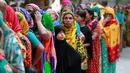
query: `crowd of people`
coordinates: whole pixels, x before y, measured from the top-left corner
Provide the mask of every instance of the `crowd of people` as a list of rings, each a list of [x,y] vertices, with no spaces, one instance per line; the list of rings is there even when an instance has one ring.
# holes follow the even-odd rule
[[[130,38],[129,40],[130,32],[130,7],[129,5],[125,7],[121,5],[109,6],[107,1],[103,1],[100,5],[98,2],[81,4],[75,7],[69,0],[63,0],[62,5],[60,12],[58,12],[50,8],[45,11],[39,8],[39,6],[33,3],[27,4],[24,8],[20,7],[13,7],[7,4],[4,0],[0,0],[0,73],[116,73],[116,62],[119,58],[120,52],[124,46],[130,46]]]

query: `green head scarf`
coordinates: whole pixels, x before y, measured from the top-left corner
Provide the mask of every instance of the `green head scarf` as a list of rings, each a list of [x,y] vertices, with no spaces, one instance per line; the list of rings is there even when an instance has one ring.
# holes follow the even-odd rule
[[[54,32],[54,26],[51,16],[47,13],[45,14],[44,14],[42,19],[42,23],[44,27],[52,32]]]
[[[100,8],[98,7],[92,7],[92,9],[98,16],[97,15],[99,21],[101,19]],[[94,16],[95,16],[95,15],[94,14]]]

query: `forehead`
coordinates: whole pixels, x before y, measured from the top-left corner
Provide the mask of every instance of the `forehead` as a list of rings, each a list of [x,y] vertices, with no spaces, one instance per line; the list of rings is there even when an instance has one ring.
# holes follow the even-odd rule
[[[72,11],[72,7],[68,6],[64,6],[63,11],[66,10],[68,10]]]
[[[31,6],[27,6],[26,9],[27,10],[34,10]]]
[[[74,17],[70,14],[65,14],[64,17]]]

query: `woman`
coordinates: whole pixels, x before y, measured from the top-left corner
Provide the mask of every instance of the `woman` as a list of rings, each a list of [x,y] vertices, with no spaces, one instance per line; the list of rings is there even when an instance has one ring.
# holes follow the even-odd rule
[[[25,72],[23,61],[21,50],[21,49],[20,45],[19,45],[17,40],[13,32],[6,24],[3,20],[3,16],[1,12],[0,13],[0,27],[4,33],[3,36],[3,48],[2,48],[5,54],[5,59],[8,61],[9,65],[14,73],[18,73],[18,72],[22,73],[26,73]]]
[[[62,26],[63,26],[65,30],[65,34],[67,43],[71,46],[82,56],[81,61],[81,68],[82,70],[86,70],[87,68],[87,57],[86,50],[85,50],[83,45],[78,35],[77,34],[76,23],[75,18],[73,13],[69,11],[67,11],[63,13],[62,18]]]
[[[62,13],[66,11],[73,11],[71,12],[75,13],[74,10],[74,6],[73,8],[72,4],[67,4],[63,6],[61,10],[60,17],[60,19],[58,23],[59,23],[60,26],[62,23],[61,24],[62,20],[61,22]],[[81,33],[79,24],[76,22],[76,26],[78,37],[79,35],[81,40],[85,38],[83,34],[84,33]]]
[[[85,9],[86,13],[86,24],[90,29],[92,33],[92,37],[93,51],[93,58],[88,60],[88,68],[87,73],[100,73],[100,66],[101,68],[100,63],[100,52],[101,54],[100,47],[100,27],[97,19],[94,19],[94,11],[91,9]]]
[[[31,43],[27,37],[29,29],[29,27],[28,23],[25,18],[23,14],[19,12],[16,12],[17,15],[20,22],[20,25],[22,29],[22,35],[20,37],[20,41],[21,39],[22,43],[26,48],[26,58],[24,60],[25,69],[27,73],[30,72],[34,73],[32,72],[36,73],[36,71],[33,67],[37,62],[41,56],[37,54],[37,53],[35,54],[39,56],[39,57],[36,56],[34,56],[33,60],[32,57],[32,47]],[[38,47],[36,51],[39,49]],[[32,39],[35,40],[35,38]],[[39,51],[38,53],[40,53]],[[32,37],[32,36],[31,35],[31,37]],[[34,45],[34,44],[33,43],[33,45]],[[35,59],[35,57],[36,57],[36,58]]]
[[[42,11],[36,4],[30,3],[30,4],[28,4],[25,6],[25,8],[30,14],[31,15],[36,25],[35,16],[34,15],[36,13],[36,11],[39,11],[42,14],[43,17],[42,17],[42,20],[41,20],[44,27],[52,32],[54,32],[54,25],[51,16],[48,14],[47,13],[44,13],[43,15],[41,11]],[[40,29],[37,29],[40,30]],[[39,28],[39,27],[38,28]]]
[[[81,57],[79,53],[75,50],[74,49],[74,48],[67,43],[65,39],[65,37],[64,30],[62,26],[56,26],[55,29],[55,34],[56,36],[55,43],[57,58],[58,59],[57,64],[56,73],[81,73]]]
[[[130,38],[129,40],[130,32],[130,25],[129,27],[130,23],[130,5],[126,7],[128,13],[127,18],[127,20],[125,26],[126,30],[125,31],[125,35],[126,43],[129,47],[130,45]]]
[[[81,31],[84,35],[85,36],[85,40],[83,42],[84,46],[87,50],[88,56],[88,58],[92,58],[92,33],[88,27],[89,26],[86,26],[84,22],[86,18],[86,12],[84,11],[77,11],[75,15],[76,17],[76,21],[79,23]]]
[[[44,46],[42,44],[37,38],[34,34],[35,33],[30,32],[29,29],[30,28],[31,29],[33,25],[29,22],[31,22],[31,16],[28,14],[25,13],[29,13],[25,10],[26,9],[20,8],[15,9],[19,12],[16,12],[17,15],[19,19],[21,28],[22,28],[22,34],[24,35],[20,35],[21,40],[23,43],[25,47],[26,45],[27,50],[25,62],[26,71],[29,71],[32,66],[35,66],[37,64],[41,57],[44,50]],[[32,73],[34,70],[33,68]],[[21,14],[22,12],[24,14]],[[19,13],[20,11],[21,13]],[[26,17],[26,19],[24,18]],[[25,14],[25,17],[24,16]],[[28,44],[25,44],[26,43]]]
[[[53,71],[54,73],[56,69],[56,64],[57,60],[56,59],[56,55],[54,45],[53,37],[52,33],[54,32],[54,25],[52,21],[51,16],[49,14],[45,13],[42,15],[41,14],[39,11],[41,11],[39,7],[35,4],[27,4],[25,7],[28,12],[30,13],[33,19],[33,20],[35,23],[34,25],[37,27],[33,29],[34,32],[45,47],[45,51],[43,55],[44,58],[39,61],[39,65],[38,63],[37,65],[39,72],[44,72],[42,71],[47,72],[49,71],[46,70],[49,70],[45,67],[47,66],[43,66],[44,62],[46,64],[50,64],[48,65],[52,67],[52,69],[48,72]]]
[[[118,21],[120,25],[120,29],[121,33],[120,31],[121,36],[120,34],[121,38],[120,41],[121,39],[121,46],[120,44],[121,52],[123,47],[122,48],[123,43],[122,45],[123,41],[123,28],[124,20],[123,13],[122,15],[123,8],[122,11],[120,10],[121,6],[117,5],[114,6],[116,14],[116,18]]]
[[[120,40],[120,29],[118,21],[114,18],[116,18],[114,10],[111,8],[106,8],[104,16],[105,19],[100,21],[100,23],[102,27],[101,26],[102,33],[102,37],[101,41],[102,45],[101,46],[103,51],[102,52],[102,72],[105,73],[116,73],[116,61],[119,57]],[[114,52],[116,53],[113,53]]]
[[[15,7],[15,11],[18,12],[22,13],[25,17],[29,25],[29,28],[32,29],[34,25],[31,15],[26,11],[26,9],[19,7]]]
[[[77,6],[76,11],[80,11],[85,9],[86,8],[87,8],[85,4],[81,4]]]

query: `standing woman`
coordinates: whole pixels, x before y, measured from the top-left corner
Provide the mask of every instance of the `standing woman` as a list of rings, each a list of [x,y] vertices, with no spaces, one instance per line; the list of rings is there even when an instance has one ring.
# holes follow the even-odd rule
[[[65,30],[65,34],[67,43],[71,46],[80,54],[82,58],[81,59],[81,68],[82,70],[86,70],[87,68],[87,56],[86,51],[78,35],[77,34],[76,23],[75,18],[73,13],[69,11],[67,11],[63,13],[62,18],[62,26],[63,26]]]
[[[43,11],[35,4],[30,3],[32,4],[27,4],[25,7],[26,10],[30,13],[32,17],[34,22],[34,26],[35,26],[33,30],[39,39],[45,47],[45,51],[43,55],[44,58],[40,60],[38,64],[37,65],[38,71],[41,72],[46,72],[48,73],[52,71],[55,72],[56,68],[56,63],[57,63],[55,50],[54,45],[53,37],[52,33],[54,32],[54,26],[51,16]],[[49,66],[50,70],[49,70],[47,66],[50,65]],[[45,64],[46,66],[42,66]],[[49,71],[47,71],[48,69]]]
[[[91,58],[92,58],[92,33],[89,28],[89,27],[85,25],[86,13],[85,11],[77,11],[75,15],[76,17],[76,21],[79,23],[81,31],[84,35],[85,36],[85,40],[83,42],[84,46],[87,50],[88,55],[88,59]]]
[[[93,51],[93,58],[88,61],[88,68],[87,73],[100,73],[100,55],[101,57],[100,52],[101,52],[100,49],[100,26],[97,19],[94,19],[94,11],[91,9],[85,9],[86,13],[86,24],[90,29],[92,33],[92,37]]]
[[[102,67],[103,65],[102,70],[102,72],[105,73],[116,73],[116,61],[119,57],[120,40],[120,29],[118,21],[117,22],[115,14],[114,9],[110,8],[106,8],[104,16],[105,19],[100,21],[100,23],[102,27],[101,29],[102,33],[102,45],[101,45],[104,50],[105,51],[101,53],[105,55],[102,55]],[[106,49],[108,50],[105,50]]]
[[[130,37],[130,5],[126,7],[127,11],[128,11],[127,20],[125,25],[126,27],[126,32],[125,30],[126,34],[126,42],[129,47],[130,45],[130,40],[129,35]]]
[[[66,42],[65,37],[64,30],[62,26],[56,26],[55,29],[55,37],[56,35],[55,41],[55,45],[57,57],[58,60],[57,63],[56,73],[81,73],[81,55],[70,45]]]

